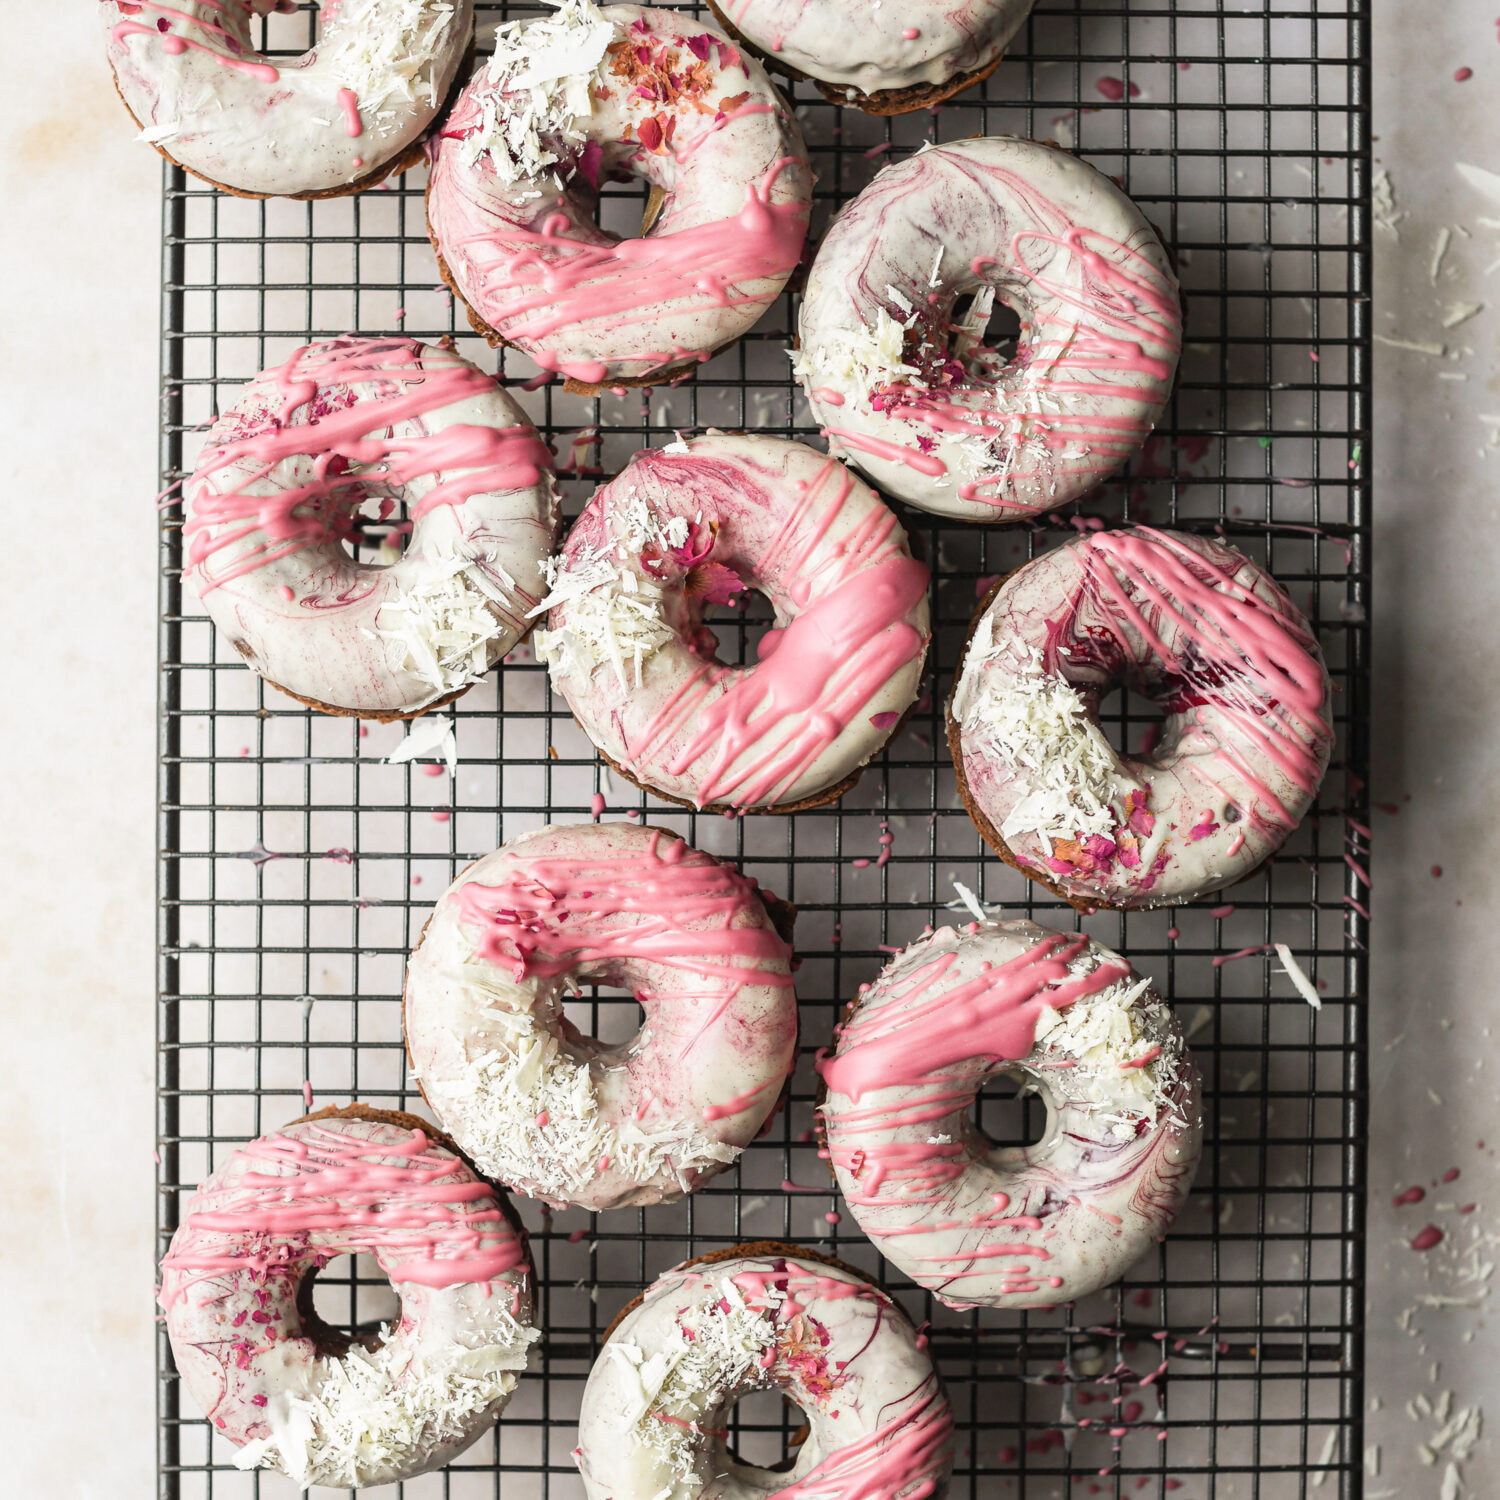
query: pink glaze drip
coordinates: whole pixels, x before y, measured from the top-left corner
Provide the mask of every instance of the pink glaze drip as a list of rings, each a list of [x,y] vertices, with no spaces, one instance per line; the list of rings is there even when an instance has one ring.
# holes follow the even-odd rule
[[[363,132],[363,127],[360,115],[358,99],[354,91],[348,88],[340,88],[337,93],[337,101],[343,113],[346,132],[350,138],[359,138]]]
[[[185,1296],[193,1283],[243,1271],[259,1277],[295,1269],[298,1257],[322,1243],[337,1253],[375,1253],[394,1281],[438,1288],[493,1281],[526,1264],[522,1245],[487,1184],[472,1176],[460,1161],[415,1129],[402,1141],[374,1140],[316,1123],[300,1137],[274,1133],[242,1147],[234,1160],[251,1164],[229,1192],[199,1191],[211,1206],[191,1207],[161,1266],[184,1277],[165,1301]]]
[[[237,70],[262,82],[275,83],[280,77],[279,70],[257,54],[242,56],[178,33],[130,20],[122,20],[110,31],[114,41],[124,44],[132,37],[144,35],[158,41],[163,52],[170,56],[180,56],[190,48],[210,57],[220,66]],[[121,6],[122,12],[147,10],[197,28],[232,48],[240,48],[245,44],[230,29],[201,19],[189,13],[152,0],[138,0],[134,7]]]
[[[733,1117],[750,1109],[774,1086],[780,1086],[768,1081],[767,1083],[736,1096],[722,1103],[710,1103],[702,1109],[704,1119],[711,1122],[720,1119]]]
[[[395,436],[391,429],[495,389],[489,378],[465,362],[423,364],[424,348],[411,340],[372,341],[343,339],[299,349],[281,366],[265,373],[281,395],[281,406],[244,430],[219,426],[198,462],[191,513],[184,526],[190,569],[197,569],[204,588],[212,588],[300,550],[344,541],[353,535],[353,516],[370,484],[398,489],[416,479],[444,475],[411,511],[414,524],[440,504],[460,506],[479,494],[527,488],[551,469],[551,455],[533,429],[456,424],[438,431]],[[313,476],[303,484],[281,486],[269,495],[252,493],[283,463],[300,455],[312,459]],[[259,532],[265,538],[232,565],[214,570],[211,559],[221,550]],[[206,483],[233,466],[225,492],[213,494]]]
[[[949,1407],[936,1390],[930,1390],[914,1404],[869,1433],[832,1454],[796,1483],[775,1493],[769,1500],[821,1500],[834,1493],[842,1500],[888,1500],[897,1495],[903,1500],[928,1500],[938,1494],[954,1423]]]

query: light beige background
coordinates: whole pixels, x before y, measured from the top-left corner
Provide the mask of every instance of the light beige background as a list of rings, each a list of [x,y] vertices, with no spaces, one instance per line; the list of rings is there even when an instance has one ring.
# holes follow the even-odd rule
[[[1,1240],[0,1434],[7,1494],[132,1499],[153,1493],[152,1210],[155,491],[158,252],[158,158],[130,138],[98,51],[91,0],[26,5],[4,0],[9,67],[0,142],[5,217],[0,246],[0,458],[6,491],[0,634],[9,715],[1,738],[0,923],[7,1085],[0,1096],[5,1159]],[[1500,488],[1500,268],[1500,209],[1460,178],[1457,159],[1500,173],[1500,54],[1493,3],[1457,0],[1417,8],[1380,0],[1376,147],[1404,216],[1378,234],[1377,327],[1385,339],[1448,347],[1443,357],[1382,343],[1377,362],[1376,798],[1401,810],[1376,815],[1370,1351],[1373,1496],[1438,1497],[1453,1437],[1428,1465],[1416,1445],[1442,1431],[1444,1414],[1497,1397],[1497,1343],[1486,1310],[1496,1182],[1500,1116],[1495,1110],[1496,882],[1500,789],[1496,704],[1500,704]],[[1415,1207],[1391,1208],[1395,1188],[1432,1182],[1453,1165],[1463,1174]],[[1463,1469],[1472,1496],[1492,1495],[1486,1438]],[[1444,1245],[1423,1256],[1406,1243],[1429,1220],[1445,1229]],[[1451,331],[1440,326],[1460,302],[1493,304]],[[1449,247],[1432,275],[1444,228]]]

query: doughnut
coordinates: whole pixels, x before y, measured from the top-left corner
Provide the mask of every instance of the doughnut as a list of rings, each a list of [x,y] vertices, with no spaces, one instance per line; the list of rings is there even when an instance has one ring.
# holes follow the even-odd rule
[[[953,1459],[953,1417],[923,1338],[888,1294],[860,1272],[794,1245],[763,1242],[732,1247],[668,1271],[630,1304],[612,1328],[584,1386],[575,1454],[588,1500],[937,1500],[946,1495]],[[753,1390],[779,1391],[805,1415],[807,1435],[789,1467],[770,1470],[748,1465],[728,1447],[725,1420],[736,1400]]]
[[[408,1056],[429,1103],[478,1170],[554,1207],[577,1205],[593,1210],[675,1201],[733,1163],[776,1108],[795,1059],[797,1016],[789,949],[755,883],[661,830],[623,824],[553,826],[522,835],[469,867],[439,900],[408,965],[404,1009]],[[644,1025],[629,1041],[609,1046],[579,1032],[564,1014],[564,997],[591,983],[631,989],[644,1011]]]
[[[1254,563],[1224,543],[1182,533],[1142,528],[1085,534],[1027,563],[996,585],[982,605],[959,662],[948,710],[948,735],[961,795],[981,834],[1000,857],[1082,909],[1177,905],[1237,883],[1262,865],[1296,828],[1316,797],[1332,748],[1331,685],[1311,626],[1277,583]],[[1152,697],[1166,713],[1158,735],[1134,756],[1117,754],[1097,725],[1100,699],[1123,684]]]
[[[835,1051],[818,1065],[825,1090],[819,1109],[826,1149],[841,1191],[860,1227],[892,1264],[951,1307],[1039,1308],[1072,1301],[1117,1280],[1161,1238],[1186,1199],[1201,1149],[1200,1085],[1176,1019],[1151,988],[1122,958],[1082,936],[1014,920],[940,929],[909,946],[858,996],[839,1031]],[[980,1089],[997,1073],[1019,1078],[1047,1103],[1047,1131],[1035,1146],[996,1149],[975,1124],[971,1108]]]
[[[492,59],[471,81],[430,146],[428,225],[443,275],[484,337],[519,348],[544,370],[563,373],[571,390],[659,383],[683,375],[746,332],[778,295],[801,257],[811,204],[811,173],[799,128],[758,62],[746,57],[717,29],[671,10],[564,0],[553,15],[501,27]],[[621,239],[595,223],[602,183],[635,177],[651,185],[651,200],[640,236]]]
[[[926,566],[912,557],[901,525],[879,498],[835,459],[783,439],[712,434],[635,454],[623,472],[593,495],[552,567],[547,629],[536,634],[536,648],[581,726],[607,760],[637,784],[669,800],[703,808],[790,811],[834,800],[848,790],[917,698],[930,634]],[[765,594],[776,614],[753,665],[724,665],[703,622],[705,605],[727,603],[743,587]]]
[[[408,718],[458,696],[493,667],[529,628],[527,616],[543,590],[543,566],[554,544],[559,516],[549,452],[517,404],[490,378],[449,350],[406,340],[345,337],[304,347],[248,384],[213,426],[185,491],[186,579],[225,638],[261,677],[287,694],[326,712],[378,719]],[[383,523],[405,502],[411,518],[406,552],[386,567],[356,562],[347,545],[367,535],[359,507],[373,501]]]
[[[834,452],[860,467],[882,490],[922,509],[957,519],[1004,522],[1032,517],[1078,500],[1127,460],[1150,433],[1168,400],[1183,336],[1178,285],[1157,234],[1112,180],[1059,149],[1020,139],[988,137],[929,148],[886,168],[839,214],[816,254],[802,304],[794,370]],[[995,300],[1020,314],[1018,349],[1009,360],[983,339]]]
[[[502,1193],[480,1180],[426,1122],[414,1116],[355,1105],[309,1115],[240,1148],[196,1189],[162,1263],[160,1301],[182,1383],[222,1436],[238,1447],[236,1468],[277,1468],[300,1485],[365,1486],[397,1482],[445,1465],[489,1428],[509,1400],[538,1333],[531,1323],[531,1256]],[[400,1318],[372,1333],[343,1334],[313,1311],[311,1292],[316,1273],[339,1256],[372,1255],[401,1299]]]
[[[1025,23],[1032,0],[965,0],[958,5],[930,0],[906,0],[898,5],[872,7],[847,0],[709,0],[710,8],[732,36],[748,45],[772,68],[795,78],[810,78],[831,103],[855,106],[875,115],[894,115],[932,107],[987,77],[999,64],[1005,47]]]
[[[229,193],[244,197],[328,198],[358,192],[420,160],[423,140],[451,93],[474,36],[473,0],[346,0],[321,5],[318,43],[301,57],[272,59],[254,50],[251,25],[262,16],[292,7],[278,0],[107,0],[100,8],[118,92],[145,139],[170,161]]]

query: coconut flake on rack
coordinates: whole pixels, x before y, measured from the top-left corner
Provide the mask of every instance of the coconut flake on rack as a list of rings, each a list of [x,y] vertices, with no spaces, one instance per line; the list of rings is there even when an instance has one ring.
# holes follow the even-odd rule
[[[391,765],[408,762],[422,755],[441,754],[451,775],[457,775],[457,748],[453,720],[445,715],[429,715],[414,721],[406,737],[398,747],[384,759]]]
[[[335,48],[323,58],[336,78],[355,94],[361,114],[371,118],[393,99],[438,105],[431,65],[456,15],[452,5],[433,5],[430,0],[342,0]]]
[[[978,742],[1009,771],[1025,771],[1035,785],[1005,819],[1000,831],[1005,839],[1027,831],[1064,840],[1090,835],[1112,836],[1119,822],[1115,805],[1145,784],[1120,773],[1113,749],[1088,712],[1081,694],[1066,680],[1045,671],[1036,648],[1017,641],[995,642],[993,617],[987,612],[975,629],[954,696],[953,713],[963,730],[980,734]]]
[[[616,29],[593,0],[547,0],[558,7],[555,14],[528,21],[511,21],[497,28],[494,51],[487,64],[487,76],[498,91],[481,96],[482,124],[462,142],[462,160],[471,165],[487,152],[499,182],[506,185],[534,176],[563,159],[556,145],[581,145],[585,138],[579,124],[591,114],[593,84]],[[505,96],[505,119],[500,116],[500,93]]]
[[[491,608],[487,596],[465,576],[473,560],[456,555],[437,559],[411,589],[383,606],[377,619],[376,632],[383,639],[399,642],[405,649],[401,666],[414,672],[440,692],[457,691],[483,678],[490,669],[489,643],[505,633],[503,625]]]

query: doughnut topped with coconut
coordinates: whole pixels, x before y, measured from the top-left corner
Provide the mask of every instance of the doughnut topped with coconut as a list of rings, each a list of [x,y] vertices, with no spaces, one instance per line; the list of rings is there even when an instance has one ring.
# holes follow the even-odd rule
[[[471,81],[432,144],[427,222],[445,277],[467,307],[477,330],[525,352],[544,369],[563,373],[575,387],[655,383],[682,375],[743,334],[779,294],[801,255],[811,203],[811,174],[799,128],[760,66],[717,29],[670,10],[565,0],[552,15],[500,27],[492,59]],[[647,220],[638,236],[619,238],[595,222],[603,184],[635,177],[653,188]]]

